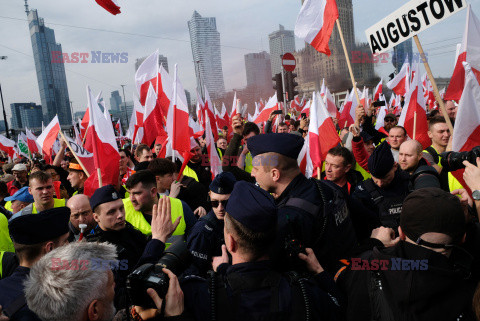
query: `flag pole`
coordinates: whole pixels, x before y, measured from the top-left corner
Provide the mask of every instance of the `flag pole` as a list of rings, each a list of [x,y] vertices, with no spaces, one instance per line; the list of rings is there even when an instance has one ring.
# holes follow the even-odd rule
[[[354,76],[348,52],[343,35],[339,19],[337,19],[336,22],[341,41],[344,51],[345,57],[349,71],[350,76],[351,78],[353,89],[354,90],[358,105],[359,103],[360,105],[360,99],[358,93]]]
[[[99,184],[99,188],[101,188],[103,186],[102,182],[101,171],[100,167],[98,167],[97,170]]]
[[[417,113],[415,110],[414,115],[413,131],[413,140],[416,140],[416,129],[417,117]]]
[[[91,177],[90,176],[89,172],[88,172],[80,159],[76,154],[68,141],[64,135],[62,131],[59,132],[62,138],[66,143],[68,147],[81,167],[82,167],[83,171],[86,173],[87,177]]]
[[[437,101],[442,112],[446,122],[451,134],[453,134],[453,126],[447,114],[445,106],[441,97],[436,83],[432,73],[431,69],[427,60],[422,46],[417,35],[416,35],[412,38],[414,38],[416,45],[421,57],[431,83],[434,91],[434,95]]]
[[[87,125],[87,130],[86,128],[85,134],[82,141],[82,145],[86,144],[85,143],[86,138],[88,131],[90,127],[90,126]]]

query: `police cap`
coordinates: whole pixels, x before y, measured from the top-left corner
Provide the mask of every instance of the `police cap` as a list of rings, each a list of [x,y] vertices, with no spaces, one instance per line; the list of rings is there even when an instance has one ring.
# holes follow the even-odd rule
[[[53,240],[69,232],[68,223],[70,219],[71,210],[67,207],[57,207],[40,212],[37,214],[28,214],[19,216],[9,221],[8,227],[12,240],[16,243],[27,245],[39,244],[48,241]]]
[[[377,178],[384,178],[393,167],[395,162],[391,150],[390,145],[385,141],[377,147],[369,158],[368,161],[368,168],[371,175]]]
[[[218,194],[224,194],[222,195],[230,194],[232,193],[236,180],[233,174],[229,172],[223,172],[219,174],[218,174],[209,186],[210,190],[215,193]]]
[[[91,197],[90,200],[90,205],[93,211],[94,211],[97,206],[101,204],[118,200],[120,197],[118,193],[115,189],[113,185],[107,185],[97,189]]]
[[[268,193],[262,189],[250,183],[243,181],[238,181],[234,187],[226,207],[226,211],[229,215],[248,229],[254,232],[264,232],[269,231],[275,228],[277,223],[277,209],[273,197]]]
[[[300,152],[304,144],[304,139],[299,136],[286,133],[273,133],[269,134],[264,134],[253,136],[247,140],[247,145],[252,157],[262,154],[272,152],[277,153],[290,158],[297,159]]]

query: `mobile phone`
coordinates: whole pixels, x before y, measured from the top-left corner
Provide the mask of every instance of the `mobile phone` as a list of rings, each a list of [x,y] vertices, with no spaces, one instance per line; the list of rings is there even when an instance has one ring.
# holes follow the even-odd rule
[[[385,101],[376,101],[373,103],[373,107],[376,107],[385,106]]]
[[[301,118],[306,118],[307,117],[306,113],[301,113]]]
[[[282,114],[282,110],[276,110],[271,113],[274,115]]]

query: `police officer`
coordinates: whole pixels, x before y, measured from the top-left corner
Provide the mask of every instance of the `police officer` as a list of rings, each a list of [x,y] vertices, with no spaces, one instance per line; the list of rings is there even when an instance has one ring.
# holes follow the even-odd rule
[[[125,220],[134,226],[139,231],[148,236],[152,234],[151,225],[153,206],[158,203],[159,199],[161,198],[158,194],[156,179],[153,173],[149,170],[139,170],[127,180],[126,185],[130,195],[129,198],[123,199],[125,210]],[[167,247],[172,243],[178,239],[185,239],[185,235],[191,230],[196,220],[193,213],[187,204],[177,198],[169,197],[167,198],[171,205],[172,222],[180,217],[180,223],[170,239],[167,242]]]
[[[19,261],[19,265],[11,276],[0,280],[0,304],[3,308],[4,312],[13,321],[18,320],[24,321],[41,320],[31,312],[26,305],[23,288],[23,284],[28,276],[31,266],[44,255],[54,249],[67,243],[68,241],[68,222],[70,215],[70,210],[65,207],[60,207],[47,210],[34,215],[30,214],[17,217],[9,222],[9,229]]]
[[[297,135],[282,133],[253,136],[246,141],[253,158],[253,165],[252,174],[261,188],[272,194],[279,209],[278,232],[277,239],[274,249],[273,259],[278,261],[278,266],[287,269],[292,269],[296,266],[303,267],[297,259],[298,253],[303,251],[307,247],[313,248],[321,264],[328,271],[336,270],[336,264],[342,253],[347,253],[354,248],[357,242],[355,233],[344,197],[339,187],[328,181],[309,180],[301,172],[297,162],[298,155],[304,144],[304,139]]]
[[[200,275],[204,275],[211,267],[211,263],[212,257],[221,255],[221,247],[224,242],[223,236],[224,220],[226,210],[226,206],[236,181],[232,173],[227,172],[223,172],[215,177],[210,186],[209,198],[212,205],[212,210],[205,216],[199,219],[193,228],[187,239],[187,246],[192,255],[194,265],[199,271]]]
[[[362,202],[365,207],[376,213],[377,217],[376,222],[372,222],[373,226],[377,227],[381,225],[392,228],[396,231],[399,223],[399,219],[402,208],[403,201],[410,191],[409,187],[410,177],[408,173],[398,169],[398,165],[394,160],[390,147],[386,142],[383,143],[377,147],[368,160],[368,168],[373,178],[361,182],[357,187],[352,196]]]
[[[235,185],[226,207],[224,237],[226,245],[222,247],[222,257],[213,259],[217,274],[211,277],[208,282],[201,278],[187,276],[181,284],[185,299],[185,311],[194,315],[196,320],[204,320],[213,319],[214,314],[217,320],[302,320],[306,314],[313,320],[331,320],[338,316],[339,307],[334,282],[323,270],[311,249],[307,249],[307,254],[300,255],[310,270],[316,276],[298,280],[292,273],[291,279],[273,270],[272,262],[269,260],[268,249],[274,241],[277,222],[277,210],[275,202],[268,193],[250,183],[239,181]],[[227,251],[232,255],[232,265],[229,265]]]
[[[338,273],[337,283],[348,296],[347,320],[475,320],[471,313],[472,297],[477,283],[469,277],[471,257],[457,247],[465,239],[465,216],[459,198],[437,188],[424,188],[413,192],[405,199],[400,219],[399,238],[395,239],[392,229],[382,228],[384,233],[378,233],[376,238],[384,243],[350,260],[350,265]]]
[[[96,190],[90,200],[91,207],[94,212],[93,216],[98,225],[95,229],[93,234],[87,235],[87,241],[94,242],[108,242],[114,244],[117,248],[117,254],[122,267],[114,271],[116,285],[115,294],[115,305],[118,309],[125,308],[127,298],[125,286],[126,278],[130,272],[134,270],[135,266],[147,263],[153,263],[158,261],[163,253],[165,247],[165,243],[179,224],[181,218],[177,218],[173,224],[171,218],[160,215],[162,210],[168,206],[170,211],[170,203],[167,198],[160,200],[158,205],[153,206],[151,226],[151,240],[147,242],[147,236],[135,228],[125,220],[125,208],[122,200],[112,185],[106,185]]]

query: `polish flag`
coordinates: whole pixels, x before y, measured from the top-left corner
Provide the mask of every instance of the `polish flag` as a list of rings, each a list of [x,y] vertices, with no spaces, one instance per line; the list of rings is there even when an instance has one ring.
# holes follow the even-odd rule
[[[141,105],[144,107],[150,85],[151,84],[156,90],[157,84],[159,71],[158,62],[158,49],[145,59],[139,67],[136,72],[135,77],[135,82]]]
[[[60,130],[60,126],[57,114],[37,139],[36,141],[39,146],[41,146],[42,153],[47,163],[51,165],[52,148],[57,138],[58,134]]]
[[[255,120],[255,124],[259,124],[267,121],[271,113],[276,110],[279,109],[278,105],[277,96],[273,95],[269,100],[263,109]]]
[[[328,111],[331,117],[334,118],[338,119],[340,118],[340,114],[336,106],[334,98],[328,88],[328,86],[325,90],[325,97],[324,101]]]
[[[222,102],[222,109],[220,113],[219,114],[217,110],[215,110],[216,114],[216,120],[217,128],[223,129],[224,126],[227,126],[227,128],[229,124],[228,119],[228,114],[227,114],[225,105]]]
[[[413,82],[414,77],[419,69],[418,63],[413,63],[413,60],[411,66],[410,78],[411,82]]]
[[[383,90],[383,80],[382,78],[376,87],[374,91],[374,96],[373,100],[376,101],[378,101],[380,98],[380,94],[382,94]]]
[[[117,14],[121,13],[119,4],[117,0],[95,0],[97,4],[98,4],[106,10],[113,15],[117,15]]]
[[[301,111],[301,113],[305,113],[307,117],[310,117],[310,112],[311,100],[310,100],[307,102],[306,103]]]
[[[216,148],[214,137],[212,133],[212,127],[210,123],[210,118],[205,114],[206,123],[205,134],[205,140],[207,148],[210,164],[210,168],[212,176],[212,180],[219,174],[222,172],[222,163],[218,155]]]
[[[478,80],[480,80],[480,21],[474,13],[469,3],[467,12],[466,23],[461,46],[459,52],[460,53],[456,61],[454,71],[447,90],[444,96],[444,100],[454,100],[458,101],[461,97],[465,82],[465,70],[463,66],[463,62],[469,62],[472,71]]]
[[[472,148],[480,145],[480,86],[477,78],[471,67],[468,63],[464,63],[466,72],[465,88],[463,90],[462,96],[459,103],[453,134],[452,150],[457,152],[464,151],[470,151]]]
[[[167,131],[170,143],[173,151],[176,151],[186,159],[190,152],[190,134],[188,130],[185,130],[185,125],[188,124],[189,116],[185,92],[177,76],[177,65],[175,64],[174,82],[173,89],[173,98],[168,111],[167,122]]]
[[[1,150],[8,154],[8,156],[12,159],[14,159],[15,149],[15,141],[9,139],[2,135],[0,135],[0,150]]]
[[[204,116],[205,104],[202,99],[200,94],[199,94],[197,90],[197,118],[201,125],[205,128],[205,120]]]
[[[350,95],[347,94],[348,97],[345,103],[339,119],[339,124],[340,128],[347,128],[355,122],[355,111],[358,104],[356,97],[353,89],[350,94]]]
[[[103,115],[97,102],[93,96],[89,86],[86,87],[90,116],[89,128],[85,143],[85,149],[93,153],[94,165],[97,170],[92,173],[85,183],[85,188],[84,192],[87,196],[91,196],[96,189],[105,185],[117,185],[119,182],[119,165],[120,157],[118,152],[114,129],[111,123]]]
[[[165,132],[163,123],[162,118],[162,114],[156,103],[157,101],[157,96],[154,89],[152,85],[150,85],[145,102],[145,109],[143,117],[143,124],[144,130],[142,142],[150,146],[155,140],[157,136],[162,136]]]
[[[129,124],[129,127],[125,135],[125,137],[129,139],[133,142],[133,136],[135,131],[136,119],[136,114],[135,110],[133,110],[131,116]]]
[[[431,140],[428,136],[428,127],[423,90],[420,79],[421,78],[417,73],[410,89],[405,99],[405,104],[400,116],[399,122],[399,126],[403,126],[406,130],[409,137],[416,140],[421,143],[424,149],[431,145]],[[414,130],[414,124],[416,125]]]
[[[295,26],[295,35],[311,45],[318,51],[327,55],[330,56],[331,53],[328,44],[335,22],[339,18],[338,9],[335,0],[306,0],[303,4],[297,19]]]
[[[410,78],[409,80],[410,74],[410,66],[409,61],[407,56],[403,65],[400,71],[392,80],[387,83],[387,87],[397,94],[398,95],[405,96],[406,94],[409,90]]]
[[[139,143],[143,140],[144,132],[143,122],[144,118],[144,108],[143,108],[135,95],[134,95],[133,99],[134,103],[134,108],[133,112],[135,115],[135,122],[132,140],[132,144]]]
[[[232,109],[229,118],[230,116],[230,121],[237,113],[238,115],[241,111],[240,112],[240,107],[238,106],[238,102],[236,94],[236,91],[234,94],[234,97],[232,105]]]
[[[323,98],[325,97],[326,91],[325,81],[323,78],[320,92],[320,97]]]
[[[308,136],[310,151],[310,155],[313,165],[313,177],[317,177],[317,171],[320,171],[322,167],[322,163],[325,159],[327,154],[330,149],[336,146],[341,142],[332,119],[329,115],[327,110],[320,97],[317,96],[315,92],[313,92],[312,103],[310,114],[310,120]]]
[[[154,87],[157,94],[157,98],[156,107],[160,109],[162,117],[162,122],[165,123],[173,93],[173,80],[172,76],[168,73],[162,65],[159,68],[159,72],[158,81]],[[158,86],[158,90],[156,89]]]
[[[29,149],[32,154],[38,153],[41,148],[41,146],[40,148],[36,141],[37,137],[33,134],[34,133],[27,128],[26,129],[27,144]]]
[[[82,120],[81,119],[80,128],[82,139],[85,137],[86,131],[87,130],[90,118],[89,115],[89,110],[87,107],[87,109]],[[42,130],[43,132],[43,129]]]
[[[115,128],[117,132],[119,137],[123,137],[123,133],[121,124],[120,119],[119,119],[116,124],[115,127]]]
[[[214,136],[216,142],[218,139],[218,129],[216,123],[214,112],[213,108],[214,108],[212,103],[207,89],[205,85],[204,89],[205,91],[205,110],[203,115],[204,117],[208,116],[209,120],[209,123],[211,127],[211,130]],[[205,127],[204,127],[206,130],[206,119],[205,122]]]
[[[196,139],[200,137],[205,133],[205,129],[197,122],[190,116],[189,117],[188,125],[189,127],[189,132],[191,138],[192,136],[195,140]]]
[[[301,101],[300,98],[297,94],[292,102],[292,108],[299,112],[302,110],[306,103],[305,97],[304,95]]]
[[[360,104],[364,107],[365,112],[367,113],[369,108],[368,95],[368,88],[365,88],[365,86],[360,100]]]
[[[375,126],[375,128],[377,131],[381,128],[384,127],[384,119],[387,113],[388,113],[387,106],[382,106],[378,114]]]

